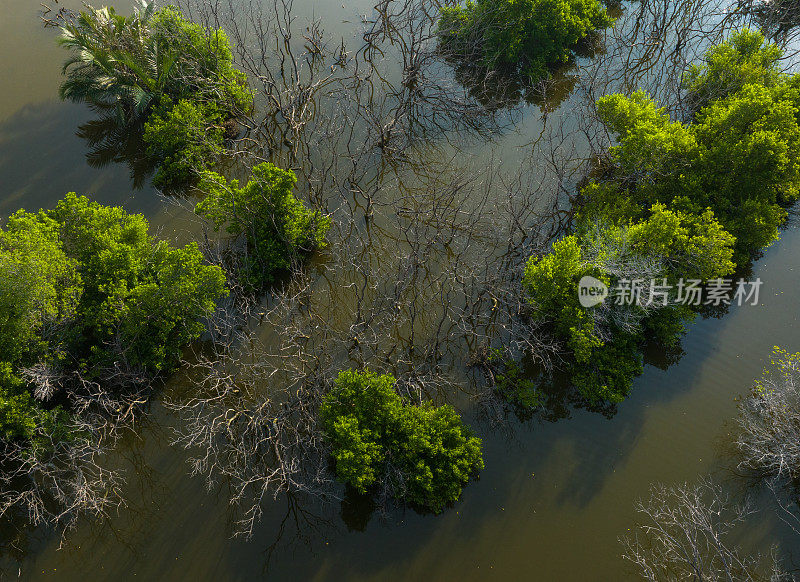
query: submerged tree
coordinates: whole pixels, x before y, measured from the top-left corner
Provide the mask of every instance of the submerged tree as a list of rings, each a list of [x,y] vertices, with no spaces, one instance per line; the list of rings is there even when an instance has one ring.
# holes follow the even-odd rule
[[[772,365],[756,383],[751,393],[741,402],[738,423],[741,429],[736,443],[742,456],[741,467],[769,480],[777,479],[785,483],[794,483],[800,475],[800,353],[793,354],[775,347],[771,360]]]
[[[74,54],[62,68],[66,78],[60,89],[62,99],[88,103],[108,116],[128,132],[144,132],[144,139],[151,162],[159,168],[155,180],[157,187],[168,188],[180,185],[194,178],[197,172],[210,166],[234,127],[231,121],[252,109],[253,99],[245,75],[234,67],[230,43],[223,29],[205,28],[189,21],[174,6],[155,10],[153,0],[141,0],[141,5],[128,17],[116,13],[113,7],[96,8],[89,6],[78,14],[63,18],[62,33],[59,43]]]
[[[668,345],[675,344],[697,308],[679,303],[677,282],[721,280],[778,238],[778,229],[787,216],[786,208],[800,194],[800,167],[794,162],[800,154],[800,126],[797,115],[800,76],[780,75],[775,66],[781,50],[765,42],[763,35],[746,30],[707,50],[703,64],[691,68],[683,81],[692,98],[687,101],[699,108],[688,122],[675,121],[644,92],[606,95],[597,101],[597,116],[617,140],[579,196],[573,235],[556,242],[550,255],[530,258],[523,283],[535,316],[551,322],[557,336],[562,338],[576,363],[568,365],[577,389],[589,399],[619,402],[628,394],[633,377],[641,372],[641,346],[652,337]],[[613,289],[636,280],[643,284],[642,297],[589,308],[578,304],[578,280],[591,275]],[[653,295],[662,286],[673,294]]]
[[[428,403],[417,405],[405,403],[394,390],[395,378],[367,371],[361,372],[349,370],[339,374],[334,387],[325,398],[321,407],[322,427],[331,445],[338,478],[363,493],[379,488],[386,488],[390,495],[406,500],[418,506],[438,513],[460,497],[462,488],[472,475],[483,468],[481,440],[473,436],[453,408],[447,405],[436,407]]]
[[[447,56],[492,70],[499,69],[519,73],[532,83],[547,76],[549,68],[567,62],[577,44],[595,31],[609,26],[613,22],[599,0],[504,0],[500,1],[470,0],[463,6],[442,6],[438,32],[441,49]]]
[[[696,485],[691,486],[687,484],[670,487],[661,484],[652,486],[649,500],[637,502],[636,508],[643,518],[634,532],[622,540],[626,548],[623,557],[634,564],[640,577],[651,582],[665,582],[671,580],[693,580],[713,582],[776,582],[793,579],[780,565],[774,556],[745,555],[734,543],[735,529],[746,527],[746,518],[754,512],[749,506],[735,504],[724,492],[721,487],[708,480],[702,480]]]
[[[196,213],[209,219],[217,230],[224,225],[228,233],[236,236],[245,234],[247,247],[242,266],[242,283],[249,287],[257,288],[273,281],[276,273],[289,271],[294,264],[316,249],[326,246],[325,236],[330,226],[330,219],[317,210],[308,209],[292,192],[298,179],[291,170],[282,170],[266,162],[253,168],[251,178],[245,186],[239,187],[238,180],[227,181],[223,176],[212,172],[204,172],[199,188],[207,193],[205,199],[196,205]]]
[[[26,510],[33,522],[69,522],[78,511],[102,512],[116,493],[116,476],[96,463],[107,442],[115,440],[118,428],[131,422],[150,394],[151,381],[177,365],[182,348],[204,330],[203,319],[211,315],[226,292],[224,276],[219,268],[207,264],[195,243],[179,249],[150,237],[146,219],[69,193],[54,209],[33,214],[21,210],[10,217],[6,230],[0,230],[0,392],[0,417],[4,470],[0,485],[0,514],[17,509]]]

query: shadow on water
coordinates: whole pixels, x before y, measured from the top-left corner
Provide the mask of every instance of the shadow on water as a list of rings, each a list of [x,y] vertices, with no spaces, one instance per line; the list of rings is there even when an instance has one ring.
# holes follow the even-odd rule
[[[115,115],[99,112],[98,117],[81,124],[78,128],[76,135],[80,138],[84,139],[89,148],[86,158],[89,165],[94,168],[101,169],[113,163],[127,166],[129,172],[131,184],[134,189],[140,190],[147,185],[147,181],[154,173],[155,165],[146,154],[146,145],[143,139],[143,128],[140,123],[133,127],[121,125]]]
[[[162,205],[151,190],[148,195],[135,197],[131,191],[129,178],[120,166],[110,166],[100,171],[87,165],[86,140],[76,134],[76,125],[88,124],[86,131],[96,137],[100,137],[100,130],[92,122],[93,115],[86,107],[64,103],[51,102],[28,106],[0,124],[0,215],[7,216],[21,208],[32,210],[52,206],[54,200],[59,200],[69,191],[90,195],[94,200],[106,204],[122,204],[130,211],[143,213],[148,217],[154,215]],[[102,139],[98,144],[110,144]]]

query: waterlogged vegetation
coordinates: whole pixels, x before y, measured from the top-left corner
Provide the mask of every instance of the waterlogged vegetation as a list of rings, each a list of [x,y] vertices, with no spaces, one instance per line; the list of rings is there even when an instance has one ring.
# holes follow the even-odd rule
[[[479,67],[524,77],[529,84],[548,76],[551,68],[569,61],[577,45],[596,31],[611,25],[613,21],[600,0],[504,0],[500,1],[470,0],[464,5],[442,6],[438,29],[441,50],[451,58]]]
[[[704,476],[697,483],[674,486],[655,484],[651,487],[649,499],[638,501],[636,508],[642,518],[634,534],[628,534],[623,540],[626,550],[623,557],[635,565],[638,572],[644,580],[689,579],[765,581],[794,580],[794,572],[774,553],[746,552],[737,543],[737,535],[752,523],[756,509],[750,500],[739,501],[709,477]],[[798,382],[800,375],[800,355],[775,346],[768,367],[739,405],[734,442],[739,471],[751,475],[754,484],[771,492],[773,508],[797,532],[798,517],[793,508],[797,494],[797,472],[800,468],[797,444]]]
[[[245,234],[247,246],[244,252],[242,269],[242,283],[249,287],[259,287],[272,282],[277,272],[288,272],[295,263],[300,263],[310,252],[326,247],[325,236],[330,227],[330,219],[316,210],[309,209],[292,193],[297,180],[292,170],[283,170],[267,163],[253,167],[252,176],[245,186],[241,187],[236,179],[229,181],[221,175],[207,171],[202,173],[200,188],[208,194],[194,209],[197,214],[210,220],[216,229],[225,226],[227,232],[236,236]]]
[[[439,512],[460,497],[462,488],[473,474],[484,467],[480,442],[463,423],[453,408],[447,405],[436,407],[428,403],[417,405],[405,403],[394,390],[395,378],[389,375],[378,375],[368,371],[360,372],[349,370],[339,374],[334,387],[325,397],[320,412],[325,434],[331,442],[338,478],[360,492],[365,493],[381,485],[390,495],[404,499],[433,512]]]
[[[199,170],[212,167],[222,152],[225,138],[237,132],[235,118],[253,106],[253,96],[248,87],[246,76],[232,65],[233,56],[228,38],[222,29],[208,29],[187,20],[177,8],[169,6],[157,10],[153,0],[142,0],[141,6],[130,16],[119,15],[113,7],[88,8],[64,23],[58,43],[73,54],[62,67],[66,78],[59,91],[61,98],[90,104],[127,132],[142,132],[149,162],[157,168],[153,183],[160,188],[178,187],[192,181]]]
[[[635,381],[654,362],[669,374],[693,320],[726,314],[732,297],[686,302],[685,292],[736,287],[784,228],[800,192],[800,83],[789,3],[604,3],[593,0],[538,0],[454,3],[414,0],[378,5],[355,36],[326,33],[325,20],[298,20],[293,3],[202,0],[170,6],[143,0],[130,13],[121,7],[45,8],[44,23],[59,27],[58,44],[69,52],[59,96],[90,108],[95,117],[77,130],[90,148],[89,163],[112,160],[152,172],[154,191],[140,191],[189,221],[181,234],[196,242],[174,245],[143,216],[72,193],[37,212],[18,210],[0,228],[0,514],[11,523],[60,534],[64,543],[87,522],[109,520],[129,502],[120,461],[131,437],[147,440],[142,428],[170,416],[168,445],[215,494],[210,513],[225,505],[226,533],[252,538],[270,530],[325,531],[335,519],[316,517],[338,506],[349,530],[364,530],[372,512],[430,523],[484,523],[474,499],[494,498],[504,468],[499,455],[523,423],[531,430],[553,421],[622,432],[608,448],[624,451],[631,424],[614,428],[640,387]],[[708,477],[693,484],[655,484],[634,508],[644,519],[613,553],[632,580],[792,580],[781,551],[751,551],[730,534],[753,519],[750,505]],[[738,479],[768,496],[786,523],[800,523],[797,505],[797,354],[776,350],[771,371],[741,401],[735,429],[729,432]],[[612,290],[643,282],[642,295],[585,306],[577,290],[587,276]],[[540,103],[517,104],[476,89],[475,81],[500,93],[515,83],[538,88]],[[567,62],[573,67],[572,95],[550,96],[560,81],[549,77]],[[592,479],[573,478],[575,489],[599,487],[611,475],[595,465]],[[646,408],[683,391],[643,396]],[[539,460],[557,447],[519,447]],[[284,499],[290,513],[276,526],[274,511]],[[552,509],[526,498],[523,512]],[[530,462],[519,461],[526,480],[537,478]],[[502,150],[504,141],[522,137],[525,145]],[[291,567],[312,577],[302,560]],[[606,425],[591,425],[602,412]]]
[[[709,49],[702,60],[687,72],[685,84],[694,114],[687,122],[675,121],[644,92],[603,96],[597,103],[598,118],[617,139],[597,173],[602,176],[583,187],[573,234],[555,243],[550,254],[530,259],[522,282],[537,316],[548,318],[573,355],[572,381],[587,399],[622,402],[631,389],[633,377],[642,372],[642,346],[653,337],[668,347],[675,344],[696,312],[692,305],[645,290],[643,298],[615,303],[600,311],[582,307],[574,290],[582,277],[590,275],[615,288],[622,281],[656,281],[673,293],[680,293],[679,280],[705,282],[730,275],[778,238],[778,228],[787,218],[787,207],[797,199],[800,180],[798,161],[800,143],[798,76],[778,73],[781,51],[758,32],[746,30]]]

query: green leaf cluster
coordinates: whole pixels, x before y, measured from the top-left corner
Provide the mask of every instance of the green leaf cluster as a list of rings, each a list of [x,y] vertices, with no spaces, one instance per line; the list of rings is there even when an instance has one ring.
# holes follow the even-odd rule
[[[566,62],[571,56],[576,45],[594,31],[609,26],[612,22],[603,5],[597,0],[468,0],[464,6],[442,6],[438,29],[440,47],[448,55],[469,61],[477,61],[482,67],[517,72],[535,81],[547,76],[550,67]]]
[[[122,208],[104,206],[70,192],[54,209],[33,214],[21,210],[10,217],[6,229],[0,229],[0,432],[7,437],[31,437],[37,425],[58,412],[46,412],[35,403],[20,376],[20,369],[42,363],[67,374],[74,369],[91,379],[106,380],[119,369],[136,370],[144,380],[170,369],[178,360],[181,348],[203,331],[202,318],[212,313],[218,300],[226,293],[223,273],[218,267],[206,265],[196,243],[178,249],[148,236],[148,222],[140,215],[127,214]]]
[[[333,388],[325,398],[321,407],[321,417],[324,431],[332,447],[338,478],[363,493],[381,483],[387,484],[404,499],[420,507],[437,512],[460,497],[462,489],[472,475],[483,468],[481,440],[473,435],[452,407],[446,405],[437,407],[428,403],[418,406],[405,403],[394,390],[395,378],[366,371],[347,370],[340,373]]]
[[[699,105],[689,122],[675,121],[645,93],[603,96],[597,103],[598,116],[618,141],[610,150],[610,165],[600,177],[583,188],[575,233],[555,243],[550,254],[530,259],[522,282],[527,297],[539,317],[548,319],[573,353],[572,380],[587,398],[617,402],[627,395],[633,377],[641,372],[641,346],[652,336],[673,345],[694,313],[685,306],[671,306],[649,314],[629,305],[625,318],[605,317],[603,330],[598,329],[598,312],[579,306],[576,285],[586,273],[614,285],[627,265],[657,266],[656,277],[673,283],[680,278],[705,281],[729,274],[778,238],[778,228],[787,216],[785,206],[797,200],[800,188],[800,77],[778,73],[777,62],[782,52],[759,33],[745,30],[707,51],[703,63],[689,69],[683,81],[692,103]],[[634,328],[613,323],[620,320],[639,322]]]
[[[217,106],[213,103],[207,104],[183,99],[173,106],[170,98],[164,98],[145,125],[143,137],[147,147],[147,154],[158,168],[153,178],[153,183],[157,188],[168,189],[177,184],[189,183],[196,179],[198,170],[211,166],[213,160],[218,159],[224,151],[224,121]]]
[[[187,20],[177,8],[169,6],[155,11],[153,0],[144,0],[142,7],[127,17],[116,13],[113,7],[94,8],[89,6],[63,28],[59,43],[73,54],[62,68],[66,78],[60,89],[61,98],[90,104],[99,109],[112,112],[119,125],[131,131],[144,131],[144,141],[153,164],[160,166],[154,182],[160,188],[174,188],[194,179],[198,171],[208,168],[222,149],[225,132],[222,126],[253,107],[253,97],[244,74],[234,67],[230,43],[223,29],[208,29]]]
[[[283,170],[269,163],[263,163],[254,167],[249,182],[240,188],[238,180],[229,181],[221,175],[207,171],[202,174],[200,188],[208,194],[196,207],[196,213],[210,220],[217,230],[224,225],[228,233],[235,235],[245,234],[248,246],[243,272],[246,284],[256,288],[272,282],[277,272],[289,270],[294,261],[304,258],[312,251],[326,246],[325,236],[330,226],[330,219],[318,210],[307,208],[293,193],[297,178],[291,170]]]

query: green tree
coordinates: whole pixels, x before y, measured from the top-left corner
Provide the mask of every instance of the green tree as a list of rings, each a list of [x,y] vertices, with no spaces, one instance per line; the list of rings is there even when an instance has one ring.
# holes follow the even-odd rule
[[[6,229],[0,229],[0,439],[27,439],[33,448],[70,436],[66,427],[70,412],[59,407],[46,407],[33,398],[25,378],[25,369],[42,364],[61,376],[55,382],[67,382],[72,372],[100,381],[111,389],[119,383],[147,381],[171,368],[178,360],[182,347],[199,336],[204,328],[201,320],[215,310],[217,301],[226,294],[221,268],[207,265],[195,243],[179,249],[148,237],[148,222],[140,215],[127,214],[122,208],[104,206],[70,193],[53,210],[31,213],[21,210],[10,217]],[[123,373],[132,370],[132,377]]]
[[[66,255],[59,237],[59,224],[51,219],[41,219],[21,211],[10,217],[6,230],[0,229],[0,361],[28,364],[38,354],[47,349],[46,339],[51,337],[51,331],[61,323],[74,317],[80,290],[80,281],[76,262]],[[51,345],[52,349],[58,349],[58,345]]]
[[[566,62],[579,42],[595,30],[604,28],[613,22],[599,0],[475,0],[468,0],[464,6],[442,6],[438,31],[440,46],[447,55],[473,62],[477,59],[481,66],[491,69],[503,69],[517,71],[534,81],[547,76],[549,67]]]
[[[767,42],[762,32],[746,29],[732,34],[729,39],[708,49],[701,64],[690,65],[684,76],[683,85],[687,91],[694,111],[698,111],[714,100],[722,99],[741,90],[746,85],[753,84],[771,87],[778,83],[784,76],[778,66],[778,60],[782,55],[782,50],[775,44]]]
[[[251,178],[245,186],[241,187],[236,179],[230,181],[218,174],[211,172],[203,172],[200,187],[208,194],[196,207],[196,213],[210,220],[217,230],[224,225],[228,233],[246,236],[248,247],[244,270],[245,282],[254,288],[272,282],[277,272],[288,270],[295,261],[306,256],[312,251],[325,246],[325,235],[330,227],[330,219],[317,210],[308,209],[293,193],[297,178],[291,170],[283,170],[267,162],[253,167]]]
[[[167,96],[177,102],[182,98],[215,103],[230,116],[252,106],[252,96],[248,91],[244,75],[233,67],[230,44],[223,30],[208,30],[186,20],[176,8],[168,7],[155,11],[153,0],[142,0],[141,7],[128,17],[116,13],[113,7],[96,8],[89,6],[63,27],[59,43],[73,54],[62,67],[66,78],[60,89],[62,99],[88,103],[104,108],[113,107],[124,124],[145,119],[162,97]]]
[[[142,0],[142,6],[128,17],[117,14],[113,7],[94,8],[89,6],[63,28],[59,43],[72,53],[62,69],[66,79],[59,90],[62,99],[88,103],[106,113],[107,120],[113,120],[112,128],[119,127],[124,131],[105,130],[105,135],[112,136],[116,133],[141,132],[150,164],[158,168],[154,181],[157,187],[170,189],[191,183],[200,171],[207,169],[223,150],[225,137],[233,132],[236,117],[253,109],[253,97],[244,74],[233,66],[233,55],[228,37],[222,29],[208,29],[187,20],[177,8],[170,6],[155,11],[153,0]]]
[[[129,366],[142,369],[149,376],[168,370],[177,362],[182,346],[199,336],[203,328],[201,319],[212,313],[218,300],[226,294],[224,275],[219,267],[207,265],[195,242],[180,249],[151,239],[148,234],[148,224],[143,216],[127,214],[122,208],[103,206],[71,193],[53,209],[40,214],[40,220],[54,219],[60,226],[60,239],[67,255],[76,261],[83,284],[83,291],[77,310],[80,325],[76,329],[71,352],[87,362],[91,370],[102,370],[123,356]]]
[[[144,126],[144,140],[147,145],[148,156],[154,161],[158,168],[152,183],[159,188],[168,189],[174,186],[194,181],[199,171],[207,170],[224,151],[224,132],[222,118],[215,104],[198,103],[183,99],[173,106],[171,100],[164,98],[161,105],[155,110]]]
[[[616,169],[616,186],[585,189],[584,195],[599,194],[599,199],[587,201],[584,218],[587,222],[597,221],[619,199],[624,199],[621,205],[632,213],[631,218],[642,218],[653,203],[661,202],[672,210],[701,216],[708,208],[726,230],[735,237],[734,262],[741,264],[778,238],[778,226],[786,219],[785,206],[797,200],[800,186],[800,139],[798,78],[790,77],[772,87],[750,84],[724,98],[709,103],[689,125],[673,121],[642,92],[634,93],[630,98],[615,94],[598,100],[598,111],[604,123],[618,136],[619,144],[610,150]]]
[[[473,436],[456,412],[448,405],[436,407],[428,403],[418,406],[405,403],[394,390],[395,379],[389,375],[378,375],[369,371],[346,370],[340,373],[333,388],[325,398],[321,407],[321,418],[326,436],[331,444],[338,478],[363,493],[381,483],[388,485],[401,497],[421,507],[437,512],[459,498],[463,487],[472,475],[483,468],[481,440]]]

